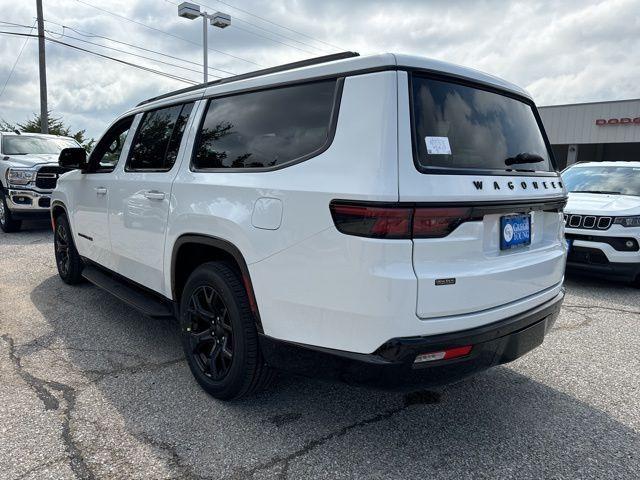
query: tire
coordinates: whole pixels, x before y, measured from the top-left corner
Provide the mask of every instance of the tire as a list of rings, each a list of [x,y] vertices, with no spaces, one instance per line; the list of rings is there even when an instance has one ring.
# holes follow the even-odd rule
[[[83,282],[82,271],[84,266],[82,260],[77,251],[74,243],[68,219],[64,213],[55,218],[54,244],[56,264],[60,278],[66,283],[72,285]]]
[[[8,233],[14,232],[20,230],[22,222],[20,220],[16,220],[12,218],[12,214],[8,207],[5,194],[0,185],[0,228],[3,232]]]
[[[226,262],[209,262],[200,266],[190,275],[182,294],[180,304],[180,315],[181,337],[185,355],[192,373],[202,388],[213,397],[223,400],[230,400],[249,395],[266,387],[273,379],[273,370],[266,365],[259,347],[257,330],[243,283],[236,269]]]

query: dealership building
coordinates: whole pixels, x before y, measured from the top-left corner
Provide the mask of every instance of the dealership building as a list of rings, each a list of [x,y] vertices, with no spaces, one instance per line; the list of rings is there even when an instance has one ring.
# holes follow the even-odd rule
[[[640,99],[560,105],[539,107],[540,115],[553,148],[558,167],[562,169],[575,162],[594,161],[640,161]]]

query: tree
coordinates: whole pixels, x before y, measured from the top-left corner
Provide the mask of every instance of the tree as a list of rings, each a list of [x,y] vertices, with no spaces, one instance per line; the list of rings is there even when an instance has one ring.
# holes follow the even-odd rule
[[[49,111],[48,124],[49,134],[72,137],[80,144],[84,147],[87,152],[91,150],[95,142],[93,138],[86,138],[86,130],[80,130],[72,134],[71,127],[66,125],[60,117],[54,117]],[[40,114],[34,114],[33,118],[23,123],[12,124],[4,120],[0,120],[0,130],[9,131],[13,131],[18,130],[27,133],[41,133]]]

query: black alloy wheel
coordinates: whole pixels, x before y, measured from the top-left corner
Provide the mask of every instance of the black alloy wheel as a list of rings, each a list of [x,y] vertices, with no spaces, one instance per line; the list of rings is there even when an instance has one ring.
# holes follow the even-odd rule
[[[203,263],[191,273],[181,293],[180,306],[180,320],[182,344],[189,367],[196,380],[207,393],[218,399],[229,400],[249,395],[268,386],[274,376],[274,371],[266,365],[261,352],[255,318],[249,304],[248,294],[240,272],[234,264],[221,261]]]
[[[65,283],[72,284],[76,284],[82,282],[82,270],[84,265],[82,260],[76,249],[72,236],[71,229],[66,215],[63,214],[56,217],[54,224],[54,251],[58,272],[60,277]]]
[[[190,346],[194,354],[195,363],[204,375],[214,380],[221,380],[228,374],[233,361],[233,329],[229,314],[229,310],[221,296],[212,286],[205,285],[197,288],[191,295],[189,302],[188,317],[186,330],[189,335]]]
[[[54,243],[55,247],[55,255],[58,269],[60,276],[67,277],[70,269],[69,242],[69,235],[63,222],[59,222],[56,226]]]

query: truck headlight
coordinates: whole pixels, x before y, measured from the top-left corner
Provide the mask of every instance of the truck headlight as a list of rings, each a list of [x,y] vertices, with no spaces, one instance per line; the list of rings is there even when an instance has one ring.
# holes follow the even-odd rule
[[[26,185],[30,182],[36,180],[37,170],[31,169],[9,168],[7,171],[7,180],[9,184],[16,185]]]
[[[614,221],[614,224],[618,224],[623,226],[626,227],[640,227],[640,216],[627,216],[625,217],[616,217]]]

